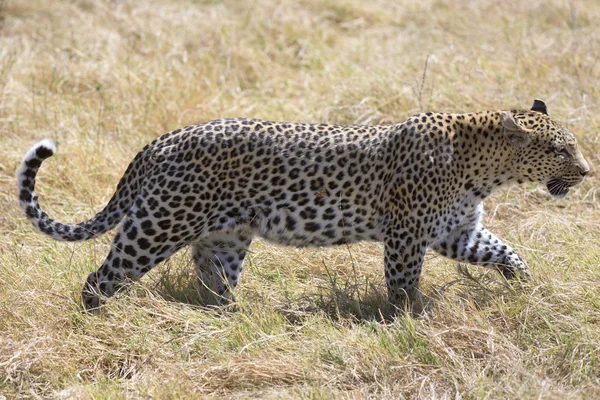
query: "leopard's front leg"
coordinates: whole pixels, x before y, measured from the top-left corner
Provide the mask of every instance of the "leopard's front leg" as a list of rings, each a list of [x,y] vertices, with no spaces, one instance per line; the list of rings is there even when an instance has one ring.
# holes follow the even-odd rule
[[[384,260],[385,276],[388,292],[388,300],[394,305],[403,308],[406,300],[410,308],[413,313],[418,314],[422,311],[423,306],[422,301],[422,296],[419,290],[419,283],[425,252],[427,247],[425,241],[413,239],[407,232],[397,231],[393,231],[386,236],[385,243]]]
[[[473,218],[471,222],[467,224],[459,226],[442,239],[429,246],[435,251],[442,255],[457,261],[469,263],[495,269],[502,273],[508,279],[513,279],[517,277],[528,279],[531,275],[528,268],[524,261],[518,256],[512,248],[483,226],[478,215],[477,218]]]

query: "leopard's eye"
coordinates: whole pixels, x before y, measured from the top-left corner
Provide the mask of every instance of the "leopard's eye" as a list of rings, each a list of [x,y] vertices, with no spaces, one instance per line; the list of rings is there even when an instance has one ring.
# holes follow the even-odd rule
[[[556,154],[563,157],[567,157],[570,155],[568,151],[565,146],[559,145],[561,146],[557,146],[555,149]]]

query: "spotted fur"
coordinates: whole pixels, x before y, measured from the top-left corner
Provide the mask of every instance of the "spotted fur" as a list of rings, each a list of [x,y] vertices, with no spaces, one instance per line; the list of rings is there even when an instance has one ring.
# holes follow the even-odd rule
[[[55,153],[54,144],[47,139],[33,146],[25,157],[18,175],[20,205],[36,229],[58,240],[76,241],[94,238],[120,223],[110,251],[101,268],[89,275],[82,294],[87,309],[98,308],[101,295],[109,296],[137,279],[181,248],[190,244],[200,279],[225,298],[238,283],[247,251],[255,236],[289,246],[331,246],[366,240],[384,242],[384,267],[390,302],[397,304],[417,293],[425,251],[428,247],[452,259],[497,269],[508,278],[530,275],[525,264],[511,248],[481,224],[482,200],[507,183],[543,182],[554,196],[563,196],[586,175],[590,168],[578,149],[574,135],[547,116],[545,104],[537,99],[532,111],[492,111],[463,114],[429,113],[415,115],[400,124],[374,126],[283,123],[249,119],[221,119],[169,132],[148,145],[133,159],[107,206],[89,221],[69,225],[52,220],[40,208],[34,188],[36,173],[43,160]]]

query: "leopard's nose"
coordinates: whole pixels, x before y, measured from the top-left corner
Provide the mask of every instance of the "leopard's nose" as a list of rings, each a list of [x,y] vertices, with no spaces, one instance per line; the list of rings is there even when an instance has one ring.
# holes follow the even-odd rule
[[[585,177],[589,172],[591,170],[588,168],[580,168],[580,172],[581,176]]]

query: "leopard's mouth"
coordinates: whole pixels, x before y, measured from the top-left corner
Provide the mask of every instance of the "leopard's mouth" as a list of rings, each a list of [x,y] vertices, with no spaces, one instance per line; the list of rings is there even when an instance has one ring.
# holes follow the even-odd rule
[[[564,198],[569,191],[570,185],[561,179],[559,178],[554,178],[549,180],[546,184],[547,188],[551,195],[558,198]]]

